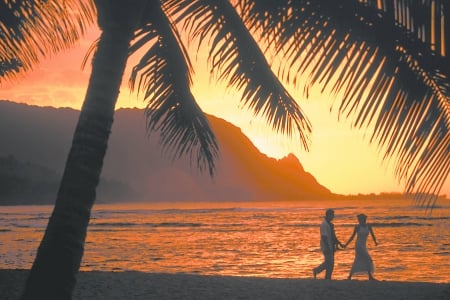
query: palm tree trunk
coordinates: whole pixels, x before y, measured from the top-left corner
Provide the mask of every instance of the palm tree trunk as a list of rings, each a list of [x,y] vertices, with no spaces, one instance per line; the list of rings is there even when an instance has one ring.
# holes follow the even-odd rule
[[[134,15],[135,21],[123,22],[124,17],[114,24],[114,20],[104,23],[105,14],[96,1],[99,18],[99,24],[103,31],[93,60],[92,71],[85,99],[78,122],[53,211],[26,284],[22,299],[71,299],[76,282],[76,276],[80,267],[91,210],[95,200],[96,188],[98,184],[109,137],[113,121],[114,111],[127,58],[129,45],[133,34],[134,24],[139,17]],[[108,7],[109,18],[117,18],[118,11],[111,13],[115,8]],[[117,1],[115,6],[124,6],[125,11],[131,3],[123,1],[123,5],[117,4],[122,1]]]

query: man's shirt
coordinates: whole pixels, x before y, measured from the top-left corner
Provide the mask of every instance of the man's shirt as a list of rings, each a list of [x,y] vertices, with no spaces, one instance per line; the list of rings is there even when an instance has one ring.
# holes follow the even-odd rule
[[[322,252],[331,251],[333,252],[334,245],[333,238],[334,240],[334,235],[332,227],[329,222],[325,219],[324,219],[320,226],[320,234],[321,236],[320,245]],[[326,245],[322,237],[326,237],[326,242],[327,240],[328,245]]]

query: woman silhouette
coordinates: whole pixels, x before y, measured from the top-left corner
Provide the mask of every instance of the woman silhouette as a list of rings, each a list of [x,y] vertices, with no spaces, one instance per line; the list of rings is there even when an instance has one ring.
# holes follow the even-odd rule
[[[368,252],[366,245],[367,238],[370,233],[376,246],[377,244],[376,239],[372,229],[372,226],[366,223],[367,217],[365,214],[359,214],[357,217],[359,223],[355,227],[352,235],[345,245],[345,248],[354,238],[356,234],[357,237],[355,247],[355,256],[353,264],[349,274],[348,279],[351,279],[352,275],[356,273],[367,272],[370,280],[374,280],[373,274],[374,270],[374,265],[371,257]]]

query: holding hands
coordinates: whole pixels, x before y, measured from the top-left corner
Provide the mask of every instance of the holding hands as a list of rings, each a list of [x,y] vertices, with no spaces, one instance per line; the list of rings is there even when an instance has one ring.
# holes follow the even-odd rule
[[[346,245],[343,244],[339,241],[337,241],[334,246],[335,247],[335,251],[340,250],[341,250],[345,249]]]

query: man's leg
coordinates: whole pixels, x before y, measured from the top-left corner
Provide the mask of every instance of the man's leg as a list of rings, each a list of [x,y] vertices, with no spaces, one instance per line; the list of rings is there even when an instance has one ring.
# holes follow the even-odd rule
[[[316,275],[320,273],[327,268],[326,255],[327,254],[323,253],[324,257],[324,262],[315,268],[313,269],[314,277],[316,277]]]
[[[325,279],[331,279],[332,273],[333,273],[334,265],[334,252],[330,253],[329,253],[326,255],[325,256],[326,272]]]
[[[315,268],[313,270],[313,275],[315,279],[317,275],[317,274],[321,273],[323,270],[327,269],[328,265],[327,260],[327,255],[324,253],[323,252],[324,258],[324,262]]]

